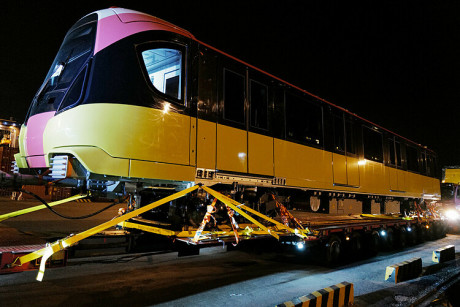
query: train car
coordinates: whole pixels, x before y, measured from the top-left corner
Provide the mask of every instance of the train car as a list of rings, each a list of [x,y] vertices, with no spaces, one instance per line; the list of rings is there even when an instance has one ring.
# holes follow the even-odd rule
[[[273,191],[284,198],[291,208],[328,213],[390,213],[410,210],[412,204],[440,199],[440,184],[436,153],[424,147],[202,42],[187,31],[158,18],[139,12],[121,8],[110,8],[94,12],[82,18],[69,30],[43,83],[33,100],[20,134],[20,152],[15,157],[20,173],[48,175],[50,179],[61,183],[103,193],[134,194],[138,197],[151,191],[167,191],[201,183],[229,193],[241,200],[266,208],[269,204],[266,192]]]
[[[460,208],[460,166],[454,166],[452,167],[447,167],[443,169],[443,176],[441,185],[442,203],[445,205]]]

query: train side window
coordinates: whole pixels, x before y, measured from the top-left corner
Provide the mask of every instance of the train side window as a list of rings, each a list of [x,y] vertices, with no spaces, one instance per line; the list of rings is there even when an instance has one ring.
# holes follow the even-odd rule
[[[394,139],[393,138],[389,138],[391,139],[388,139],[389,149],[389,164],[393,166],[396,166],[396,155]]]
[[[424,151],[422,151],[421,154],[421,172],[422,174],[426,174],[427,170],[426,156],[426,152]]]
[[[183,100],[182,89],[183,70],[182,59],[182,52],[179,50],[167,48],[157,48],[155,49],[146,50],[142,52],[142,57],[144,61],[150,81],[155,88],[157,90],[169,97],[179,100]]]
[[[323,142],[322,131],[322,111],[321,107],[292,94],[286,93],[285,99],[286,109],[286,135],[288,139],[322,147]]]
[[[231,71],[227,69],[224,69],[224,118],[232,121],[240,123],[245,123],[245,78],[244,76]]]
[[[346,139],[346,149],[347,153],[356,154],[356,147],[355,136],[356,134],[354,122],[352,119],[348,119],[345,121],[346,127],[345,125]]]
[[[402,159],[401,150],[401,146],[400,142],[396,141],[395,140],[395,145],[396,161],[396,166],[401,167],[402,165]]]
[[[412,146],[408,145],[406,148],[407,166],[408,170],[412,171],[417,172],[419,171],[418,158],[418,152],[416,148]]]
[[[334,149],[337,151],[342,153],[345,152],[345,136],[344,121],[343,116],[335,115],[333,115],[334,136]]]
[[[268,87],[254,80],[250,80],[250,122],[252,127],[264,129],[268,129]]]
[[[431,177],[433,177],[435,176],[434,169],[434,160],[432,155],[431,154],[427,154],[426,156],[427,160],[427,175]]]
[[[383,145],[382,147],[383,141],[382,134],[379,132],[374,130],[367,127],[363,127],[363,140],[364,156],[366,159],[378,162],[383,162]]]

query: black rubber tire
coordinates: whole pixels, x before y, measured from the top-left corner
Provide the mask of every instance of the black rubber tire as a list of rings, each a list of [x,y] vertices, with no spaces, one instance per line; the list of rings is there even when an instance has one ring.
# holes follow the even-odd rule
[[[328,265],[335,265],[339,263],[341,259],[342,251],[342,243],[341,239],[337,236],[335,235],[331,235],[325,245],[325,259]]]
[[[368,234],[368,240],[367,249],[370,256],[373,256],[379,253],[382,249],[382,244],[379,232],[376,230],[375,230]]]
[[[426,241],[427,236],[427,232],[425,226],[423,225],[418,225],[416,229],[417,233],[417,241],[418,243],[422,243]]]
[[[392,228],[388,228],[387,230],[386,228],[386,234],[385,236],[381,236],[381,238],[383,242],[383,244],[382,244],[385,250],[390,251],[394,249],[394,242],[395,244],[394,235],[394,231]]]
[[[407,243],[409,246],[416,245],[417,243],[417,231],[418,231],[417,227],[412,227],[412,225],[409,229],[411,230],[409,231],[407,231]]]
[[[444,237],[445,235],[443,222],[441,221],[437,221],[433,223],[434,229],[434,234],[436,239],[439,239]]]
[[[358,260],[363,258],[364,256],[364,252],[363,239],[360,233],[358,232],[353,232],[350,239],[350,247],[349,251],[351,260]]]
[[[399,248],[403,248],[407,247],[408,243],[407,244],[408,238],[408,237],[406,229],[403,227],[401,227],[395,231],[396,235],[395,238],[396,238],[395,242],[395,246],[396,246]]]
[[[428,227],[427,229],[426,227],[425,238],[427,241],[435,240],[435,235],[433,223],[430,223],[426,225],[428,225]]]

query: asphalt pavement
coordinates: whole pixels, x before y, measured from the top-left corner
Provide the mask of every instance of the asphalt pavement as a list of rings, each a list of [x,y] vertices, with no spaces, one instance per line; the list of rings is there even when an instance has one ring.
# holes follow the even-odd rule
[[[298,254],[245,249],[227,252],[222,246],[202,250],[200,255],[178,258],[177,252],[165,251],[69,259],[67,267],[46,270],[43,283],[35,281],[36,270],[14,274],[0,275],[0,306],[149,306],[272,306],[344,281],[354,283],[355,306],[409,306],[414,304],[426,306],[447,290],[455,286],[460,274],[459,259],[440,265],[431,262],[432,250],[451,244],[460,247],[460,235],[449,235],[444,238],[410,247],[397,251],[382,253],[375,257],[331,268],[323,266],[308,258]],[[60,237],[90,228],[112,218],[121,206],[117,206],[109,211],[85,221],[68,221],[54,215],[46,210],[0,222],[0,246],[10,245],[27,240],[31,243],[45,242],[49,238]],[[407,260],[413,257],[422,257],[425,276],[396,285],[384,280],[386,266]],[[108,204],[89,203],[75,203],[55,207],[70,215],[80,215],[95,211]],[[35,202],[12,202],[0,199],[0,214],[38,204]]]

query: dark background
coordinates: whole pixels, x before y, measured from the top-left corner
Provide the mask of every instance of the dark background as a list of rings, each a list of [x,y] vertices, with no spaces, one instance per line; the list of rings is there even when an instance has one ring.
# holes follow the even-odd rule
[[[442,165],[460,165],[459,127],[460,73],[460,1],[379,1],[285,1],[236,1],[115,1],[76,1],[68,3],[61,1],[18,1],[2,5],[0,12],[1,43],[0,48],[0,118],[13,117],[20,122],[24,120],[29,104],[42,82],[67,31],[78,19],[95,10],[116,6],[138,10],[162,18],[190,31],[198,39],[313,93],[414,141],[437,151]]]

